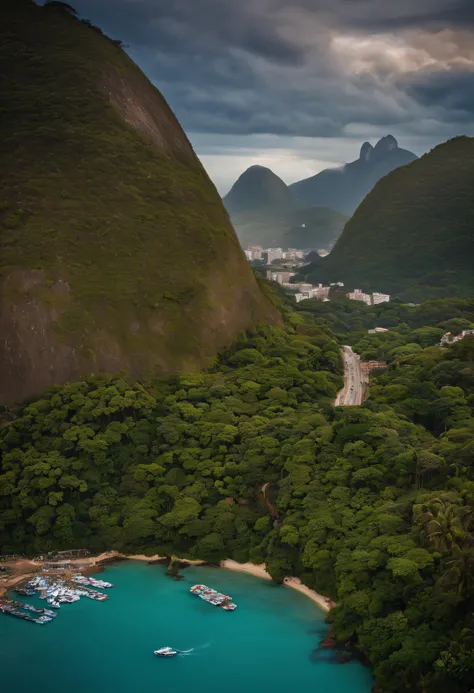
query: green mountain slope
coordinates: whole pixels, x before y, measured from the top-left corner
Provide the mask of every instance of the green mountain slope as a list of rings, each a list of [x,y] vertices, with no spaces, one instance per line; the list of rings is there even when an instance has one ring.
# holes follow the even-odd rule
[[[0,27],[0,71],[2,75],[1,168],[1,200],[0,401],[8,402],[87,373],[128,369],[136,376],[192,368],[206,363],[241,331],[261,320],[277,323],[281,317],[262,295],[244,257],[219,197],[167,103],[119,45],[63,8],[40,7],[24,0],[3,5]]]
[[[429,153],[405,167],[393,171],[380,181],[361,204],[345,227],[331,254],[316,266],[305,271],[306,276],[321,280],[343,280],[347,285],[393,293],[412,300],[450,296],[474,296],[474,274],[472,270],[474,251],[474,138],[458,137],[438,146]]]
[[[252,165],[236,181],[229,192],[222,200],[230,214],[247,213],[257,213],[272,212],[285,213],[294,208],[294,201],[291,193],[285,182],[269,169],[259,165]]]

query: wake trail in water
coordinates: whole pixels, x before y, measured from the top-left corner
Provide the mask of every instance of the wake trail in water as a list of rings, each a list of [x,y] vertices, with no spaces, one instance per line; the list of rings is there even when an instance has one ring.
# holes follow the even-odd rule
[[[197,650],[198,651],[204,649],[210,646],[210,642],[204,644],[188,650],[177,650],[178,654],[184,656],[192,655],[194,652],[194,654],[198,654]]]

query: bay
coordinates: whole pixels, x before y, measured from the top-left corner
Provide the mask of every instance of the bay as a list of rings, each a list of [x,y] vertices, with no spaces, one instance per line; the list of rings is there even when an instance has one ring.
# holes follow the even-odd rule
[[[0,662],[1,690],[22,693],[33,690],[38,693],[130,693],[173,691],[249,693],[265,690],[278,693],[300,690],[311,693],[370,693],[372,682],[371,671],[357,662],[341,665],[328,660],[331,653],[324,652],[315,660],[313,652],[328,629],[323,612],[305,596],[294,591],[245,574],[206,567],[194,567],[183,570],[184,580],[175,581],[166,576],[166,567],[131,561],[127,561],[106,568],[99,576],[115,584],[108,592],[110,600],[101,603],[82,598],[78,603],[62,605],[54,622],[39,626],[0,614]],[[239,607],[233,612],[226,612],[206,603],[189,593],[189,588],[196,583],[204,583],[231,596]],[[163,646],[193,651],[168,659],[154,657],[153,650]],[[47,604],[35,597],[27,600],[39,606]]]

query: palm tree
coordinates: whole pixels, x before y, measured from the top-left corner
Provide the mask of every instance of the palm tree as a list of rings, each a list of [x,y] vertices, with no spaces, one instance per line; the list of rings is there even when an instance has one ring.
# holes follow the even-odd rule
[[[454,547],[472,543],[472,538],[470,531],[474,524],[474,516],[473,509],[467,506],[461,506],[450,502],[440,497],[429,502],[427,511],[424,516],[426,527],[427,536],[433,543],[436,550],[442,553],[448,553],[452,551]]]
[[[441,583],[448,585],[456,586],[460,597],[466,597],[471,594],[474,586],[474,550],[471,548],[462,548],[458,546],[454,546],[452,556],[445,564],[447,568],[441,579]]]

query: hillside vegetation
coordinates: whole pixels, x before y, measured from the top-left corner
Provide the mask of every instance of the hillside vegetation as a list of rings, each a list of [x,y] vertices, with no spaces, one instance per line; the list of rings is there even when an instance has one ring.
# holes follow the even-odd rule
[[[45,386],[78,378],[81,374],[129,370],[136,375],[192,368],[207,363],[241,331],[261,320],[277,323],[280,315],[263,297],[245,259],[221,201],[166,102],[119,45],[57,2],[43,8],[26,1],[5,3],[0,28],[0,68],[2,77],[0,241],[1,245],[0,356],[0,402],[8,402],[41,391]]]
[[[422,299],[474,295],[474,274],[472,270],[474,251],[474,138],[458,137],[438,146],[429,153],[405,167],[393,171],[379,182],[361,204],[349,221],[330,255],[316,266],[307,268],[304,273],[306,277],[316,280],[344,281],[348,286],[388,292],[413,301]]]
[[[293,312],[285,305],[286,328],[261,327],[243,336],[210,368],[200,374],[181,374],[139,384],[122,378],[92,379],[46,390],[41,397],[22,406],[14,420],[0,431],[0,544],[4,552],[40,552],[86,546],[94,550],[115,548],[132,553],[170,553],[215,561],[228,556],[240,561],[264,562],[277,583],[286,575],[299,575],[305,583],[339,602],[329,615],[338,644],[350,644],[372,662],[377,690],[383,693],[467,693],[474,685],[474,544],[474,480],[471,463],[474,440],[474,340],[468,339],[449,348],[421,347],[428,334],[410,336],[419,339],[417,353],[397,354],[387,372],[376,379],[364,407],[332,408],[331,401],[342,382],[340,353],[325,313]],[[274,482],[272,501],[279,511],[278,521],[271,521],[260,489],[265,482]],[[425,308],[425,314],[443,319],[449,306],[442,303]],[[422,319],[422,308],[411,315],[413,327]]]

